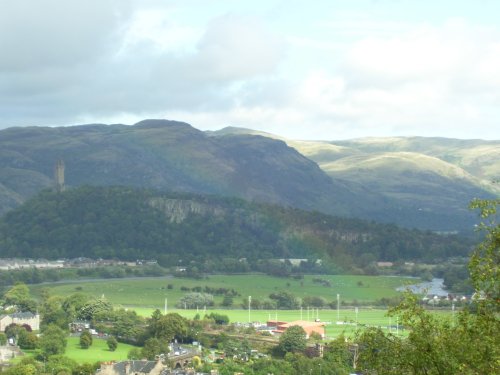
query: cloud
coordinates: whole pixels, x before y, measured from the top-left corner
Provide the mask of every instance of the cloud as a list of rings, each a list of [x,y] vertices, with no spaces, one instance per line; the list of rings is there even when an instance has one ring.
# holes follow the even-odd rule
[[[157,0],[91,0],[72,2],[61,0],[3,0],[0,16],[0,126],[47,124],[70,124],[80,122],[132,122],[147,117],[164,117],[192,122],[195,127],[215,129],[227,125],[251,127],[295,138],[334,139],[368,135],[429,135],[498,138],[500,95],[500,32],[497,26],[483,27],[458,18],[436,23],[417,23],[402,19],[396,22],[375,18],[365,13],[351,19],[321,14],[309,7],[303,24],[296,24],[299,14],[285,14],[299,9],[297,1],[269,17],[257,12],[237,12],[229,6],[232,2],[218,2],[212,11],[205,13],[200,0],[166,2]],[[323,3],[323,10],[331,9],[329,3]]]
[[[146,115],[167,110],[219,110],[234,105],[233,91],[239,85],[274,73],[283,57],[284,41],[257,18],[228,14],[212,19],[205,29],[200,30],[182,26],[175,21],[175,12],[169,8],[141,9],[133,14],[129,6],[119,6],[112,0],[91,1],[74,10],[67,2],[49,0],[41,2],[46,8],[37,3],[37,9],[29,8],[31,2],[10,3],[9,13],[10,24],[1,26],[11,31],[0,42],[10,57],[0,62],[0,109],[4,126],[42,123],[56,117],[57,123],[91,117],[106,119],[129,111]],[[19,117],[19,108],[27,105],[31,108]],[[34,23],[25,33],[22,20],[29,24]],[[26,9],[39,15],[39,19],[30,13],[25,15]],[[57,11],[51,10],[58,5]]]
[[[2,4],[2,10],[0,14],[0,48],[2,55],[0,62],[0,70],[17,72],[27,70],[42,70],[47,68],[64,67],[81,64],[93,60],[98,59],[109,50],[113,50],[113,43],[116,43],[117,33],[129,15],[128,1],[108,0],[90,0],[74,2],[55,0],[4,0]]]

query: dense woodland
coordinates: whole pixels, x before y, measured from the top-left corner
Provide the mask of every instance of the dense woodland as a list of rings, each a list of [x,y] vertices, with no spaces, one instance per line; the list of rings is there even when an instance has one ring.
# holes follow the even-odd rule
[[[142,259],[157,259],[161,266],[170,266],[194,264],[206,271],[240,272],[265,267],[277,267],[270,262],[263,266],[261,261],[277,258],[323,259],[321,272],[367,270],[374,261],[416,261],[435,262],[450,257],[467,256],[473,246],[473,240],[451,235],[440,235],[423,231],[402,229],[392,225],[335,217],[319,213],[272,205],[251,203],[235,198],[223,198],[182,193],[160,193],[156,191],[119,187],[96,187],[86,186],[59,193],[46,190],[16,209],[3,216],[0,222],[0,257],[45,258],[49,259],[82,257],[131,260]]]

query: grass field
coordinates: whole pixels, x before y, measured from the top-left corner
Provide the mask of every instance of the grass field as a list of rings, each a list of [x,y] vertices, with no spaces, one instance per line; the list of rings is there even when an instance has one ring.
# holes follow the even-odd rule
[[[118,343],[117,349],[113,352],[109,350],[105,339],[93,338],[93,344],[87,349],[82,349],[79,344],[79,337],[72,337],[68,337],[66,350],[64,355],[69,358],[74,360],[78,363],[94,363],[100,361],[118,361],[127,359],[127,354],[134,346],[122,343]],[[28,356],[34,356],[38,354],[38,350],[22,350]],[[13,362],[15,363],[21,360],[22,357],[17,357]]]
[[[277,320],[290,322],[296,320],[307,320],[311,321],[318,319],[326,324],[326,334],[327,338],[334,338],[343,333],[346,336],[352,336],[358,328],[367,327],[378,327],[395,333],[397,323],[396,318],[387,316],[387,310],[358,307],[358,312],[353,308],[336,310],[329,309],[309,310],[305,309],[299,310],[251,310],[249,315],[248,310],[240,309],[236,310],[216,309],[204,311],[203,309],[195,310],[173,309],[169,309],[168,313],[177,313],[189,319],[193,319],[197,313],[202,317],[205,313],[209,313],[213,312],[227,315],[232,323],[238,322],[242,323],[255,322],[265,323],[269,320]],[[154,309],[150,308],[133,308],[140,316],[150,317]],[[452,318],[451,311],[437,310],[432,312],[448,320]],[[400,325],[399,333],[405,334]]]
[[[109,361],[114,360],[118,361],[127,359],[127,354],[134,346],[122,343],[119,343],[117,349],[113,352],[109,350],[105,339],[101,339],[93,338],[93,344],[87,349],[82,349],[79,344],[79,337],[69,337],[65,355],[79,363],[103,361]]]
[[[420,280],[397,277],[344,275],[307,275],[301,280],[274,277],[258,274],[244,275],[213,275],[204,279],[196,279],[165,277],[84,281],[31,286],[32,293],[38,296],[43,288],[49,288],[52,295],[67,296],[77,291],[97,297],[104,297],[116,306],[132,309],[142,316],[149,317],[156,308],[163,312],[165,307],[165,299],[167,299],[168,312],[176,312],[191,320],[198,312],[202,317],[205,313],[202,308],[191,310],[177,309],[176,304],[186,292],[181,290],[182,286],[190,288],[198,286],[202,287],[235,289],[241,295],[234,298],[233,309],[212,308],[206,312],[217,312],[229,316],[231,322],[247,323],[249,319],[248,310],[242,307],[246,302],[249,295],[253,298],[266,299],[271,293],[283,290],[289,291],[299,298],[307,296],[321,296],[329,302],[335,301],[338,292],[340,299],[351,304],[355,301],[368,302],[385,297],[398,296],[397,287]],[[395,318],[386,317],[386,310],[358,307],[357,315],[354,308],[337,310],[323,309],[313,311],[306,308],[299,310],[251,310],[250,321],[264,323],[271,318],[286,321],[319,319],[326,324],[326,335],[332,339],[342,333],[349,336],[362,326],[375,326],[394,331],[396,324]],[[78,354],[83,358],[86,352],[79,348],[77,341],[69,350],[72,358],[78,360]],[[114,353],[108,352],[104,342],[100,355],[106,360]],[[328,281],[330,286],[325,286],[312,280],[316,278]],[[222,301],[222,297],[218,296],[214,298],[217,305]],[[166,288],[170,284],[172,289]]]
[[[103,296],[113,304],[128,307],[146,307],[163,309],[165,298],[167,298],[169,306],[174,307],[180,299],[186,292],[181,290],[182,286],[190,288],[196,287],[227,288],[235,289],[241,296],[234,298],[234,307],[240,307],[250,294],[251,298],[265,299],[273,292],[284,290],[290,291],[297,297],[302,298],[306,296],[321,296],[330,302],[336,300],[336,295],[340,294],[342,301],[372,301],[385,297],[392,297],[399,293],[394,289],[411,281],[415,282],[419,280],[400,277],[367,276],[349,275],[307,275],[301,280],[274,277],[258,274],[245,275],[212,275],[204,279],[194,279],[165,277],[126,279],[114,279],[94,281],[83,281],[67,283],[38,285],[30,287],[34,295],[39,295],[42,288],[50,288],[51,294],[66,296],[76,292],[81,292],[98,297]],[[329,281],[330,286],[326,286],[313,282],[314,277]],[[222,300],[223,296],[215,296],[215,303],[219,304]],[[173,289],[166,289],[170,283]]]

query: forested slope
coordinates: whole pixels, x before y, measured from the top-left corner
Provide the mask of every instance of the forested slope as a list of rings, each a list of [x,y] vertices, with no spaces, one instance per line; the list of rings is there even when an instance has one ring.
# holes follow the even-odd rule
[[[140,258],[157,258],[163,265],[177,265],[180,258],[185,262],[215,262],[221,258],[245,259],[251,264],[261,259],[280,258],[321,258],[341,268],[362,267],[373,261],[421,260],[434,261],[452,256],[463,256],[469,253],[471,242],[456,236],[444,236],[422,231],[402,229],[395,226],[333,216],[274,205],[251,203],[238,199],[175,193],[168,193],[124,187],[95,187],[85,186],[60,193],[46,190],[16,209],[9,212],[0,220],[0,257],[58,258],[91,257],[114,258],[134,260]]]

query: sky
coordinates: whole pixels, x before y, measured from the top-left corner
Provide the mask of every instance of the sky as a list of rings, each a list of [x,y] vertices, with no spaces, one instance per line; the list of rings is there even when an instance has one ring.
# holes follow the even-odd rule
[[[55,126],[91,123],[117,123],[132,124],[146,118],[161,118],[187,122],[201,130],[216,130],[228,126],[251,128],[294,139],[315,140],[335,140],[375,136],[434,136],[456,138],[500,139],[500,0],[119,0],[0,0],[0,129],[15,126]]]

